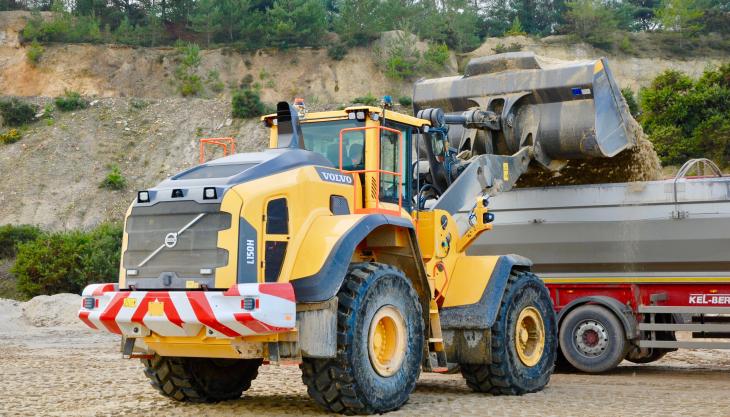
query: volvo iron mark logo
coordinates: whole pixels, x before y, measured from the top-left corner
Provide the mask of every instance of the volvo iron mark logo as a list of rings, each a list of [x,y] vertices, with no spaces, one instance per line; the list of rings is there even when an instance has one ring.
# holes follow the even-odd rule
[[[165,238],[164,243],[166,247],[171,248],[175,247],[177,243],[178,239],[177,233],[172,232],[174,233],[168,233]]]

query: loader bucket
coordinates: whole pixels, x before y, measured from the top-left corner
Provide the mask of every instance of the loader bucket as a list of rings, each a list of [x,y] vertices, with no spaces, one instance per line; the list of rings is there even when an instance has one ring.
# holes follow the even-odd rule
[[[531,52],[515,52],[472,59],[466,66],[464,75],[418,81],[414,90],[414,111],[430,107],[442,107],[449,115],[476,108],[492,111],[502,116],[500,130],[483,133],[457,126],[449,136],[452,145],[461,151],[468,148],[474,153],[514,154],[524,146],[534,146],[534,159],[548,167],[553,160],[560,161],[596,157],[610,157],[637,144],[637,139],[630,128],[631,116],[605,59],[578,62],[554,61],[536,56]]]

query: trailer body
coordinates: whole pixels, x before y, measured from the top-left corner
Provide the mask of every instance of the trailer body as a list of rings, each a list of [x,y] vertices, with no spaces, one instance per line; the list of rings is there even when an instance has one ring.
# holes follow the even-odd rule
[[[602,184],[513,190],[494,197],[490,206],[495,216],[493,232],[480,238],[472,247],[475,254],[493,252],[520,252],[534,261],[533,268],[548,286],[558,315],[562,353],[572,349],[574,355],[589,352],[585,356],[597,364],[599,354],[590,355],[591,344],[601,340],[601,332],[611,333],[606,326],[591,330],[595,316],[566,320],[575,311],[583,309],[599,316],[611,314],[621,325],[623,332],[606,336],[605,345],[621,343],[610,338],[624,338],[624,357],[641,363],[657,359],[670,350],[681,348],[730,348],[730,177],[679,178],[641,183]],[[583,364],[586,371],[606,370],[611,368]]]

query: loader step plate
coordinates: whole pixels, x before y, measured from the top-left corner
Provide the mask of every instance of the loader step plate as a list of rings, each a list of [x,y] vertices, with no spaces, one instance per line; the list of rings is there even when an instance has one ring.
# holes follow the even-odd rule
[[[78,314],[79,318],[92,329],[102,330],[131,337],[144,337],[153,332],[159,336],[196,337],[205,328],[207,337],[223,338],[267,334],[291,331],[295,326],[296,306],[293,288],[290,283],[267,283],[263,284],[238,284],[225,291],[118,291],[113,284],[95,284],[87,286],[82,295],[82,307]]]

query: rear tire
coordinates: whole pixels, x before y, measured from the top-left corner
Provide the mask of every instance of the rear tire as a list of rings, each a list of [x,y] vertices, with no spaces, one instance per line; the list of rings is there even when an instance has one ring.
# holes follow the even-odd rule
[[[542,390],[548,383],[553,371],[557,348],[557,337],[556,318],[550,296],[545,286],[537,276],[528,272],[513,272],[509,278],[496,320],[491,330],[491,364],[460,364],[461,371],[469,387],[475,391],[499,395],[519,395]],[[543,326],[535,325],[534,332],[543,335],[528,338],[530,345],[520,345],[523,326],[519,326],[526,312],[540,315],[535,322],[541,321]]]
[[[599,373],[613,369],[625,358],[628,348],[624,329],[618,318],[608,309],[599,305],[585,305],[577,308],[569,313],[563,320],[560,327],[560,347],[566,359],[578,370],[589,373]]]
[[[149,378],[151,385],[163,395],[178,401],[191,402],[214,402],[239,398],[243,392],[249,389],[258,372],[258,367],[262,364],[262,359],[228,359],[165,357],[156,355],[151,359],[141,359],[145,369],[145,375]]]
[[[413,390],[420,373],[424,344],[424,325],[420,301],[410,282],[402,272],[390,266],[376,263],[352,264],[338,294],[337,357],[330,359],[303,358],[301,366],[303,381],[307,386],[310,397],[328,411],[347,414],[367,414],[382,413],[397,409],[405,403]]]

